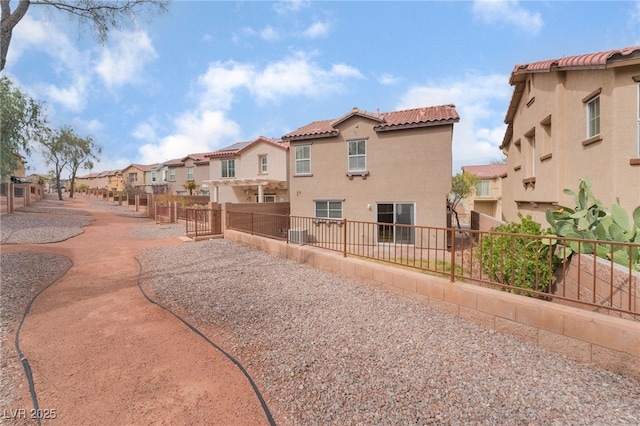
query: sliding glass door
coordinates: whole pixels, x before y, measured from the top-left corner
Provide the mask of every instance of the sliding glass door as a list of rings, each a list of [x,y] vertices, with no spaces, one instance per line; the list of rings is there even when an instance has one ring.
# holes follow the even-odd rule
[[[414,231],[413,227],[396,226],[399,225],[415,225],[415,205],[412,203],[378,203],[377,206],[378,238],[378,242],[385,243],[414,244]]]

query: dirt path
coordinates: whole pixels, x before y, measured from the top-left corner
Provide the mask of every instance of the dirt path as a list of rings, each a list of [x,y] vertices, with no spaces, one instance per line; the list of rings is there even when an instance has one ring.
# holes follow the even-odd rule
[[[88,200],[73,200],[73,207],[90,211],[95,220],[81,235],[60,243],[41,245],[11,245],[2,247],[2,251],[33,251],[60,254],[73,260],[73,266],[61,279],[42,293],[34,303],[21,331],[20,345],[31,366],[40,410],[55,410],[55,420],[44,420],[42,424],[79,425],[122,425],[269,424],[258,399],[246,378],[232,362],[167,312],[147,301],[137,287],[138,265],[134,257],[147,247],[182,243],[176,238],[149,241],[129,238],[129,231],[141,220],[91,208]],[[26,384],[21,388],[26,407],[3,407],[4,424],[10,424],[10,410],[25,409],[28,417],[32,408]]]

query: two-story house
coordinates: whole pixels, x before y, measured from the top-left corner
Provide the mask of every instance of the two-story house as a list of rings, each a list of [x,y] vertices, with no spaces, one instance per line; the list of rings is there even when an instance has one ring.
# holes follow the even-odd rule
[[[209,179],[205,181],[210,190],[210,198],[212,202],[224,203],[229,202],[241,203],[250,202],[289,202],[289,196],[287,180],[288,164],[288,143],[260,136],[256,140],[248,142],[239,142],[206,155],[209,159]]]
[[[508,125],[501,147],[507,158],[507,173],[503,187],[503,215],[506,221],[517,221],[518,212],[531,215],[537,222],[546,223],[545,213],[548,208],[554,209],[558,204],[573,207],[574,199],[562,192],[566,188],[577,190],[580,179],[587,178],[592,182],[593,193],[607,208],[619,198],[621,205],[630,213],[640,202],[640,46],[548,60],[515,66],[509,81],[515,89],[504,121]]]
[[[188,182],[192,182],[196,184],[197,190],[193,191],[193,195],[209,195],[209,189],[204,185],[204,181],[208,179],[209,175],[209,158],[207,157],[211,152],[205,153],[196,153],[187,155],[187,156],[167,161],[160,166],[151,171],[150,178],[161,179],[161,183],[165,186],[166,192],[178,195],[188,195],[189,191],[185,186]]]
[[[463,172],[476,176],[477,179],[474,192],[471,196],[464,200],[465,208],[468,211],[475,211],[492,217],[498,220],[502,220],[502,181],[507,175],[507,164],[487,164],[485,165],[476,165],[464,166],[461,168]]]
[[[131,164],[125,168],[121,171],[124,187],[129,191],[146,192],[145,186],[146,187],[145,177],[147,172],[151,166],[147,165],[137,164]]]
[[[451,187],[452,165],[452,143],[453,125],[460,120],[453,104],[382,113],[368,112],[355,108],[339,118],[313,122],[283,136],[290,143],[289,178],[291,202],[291,215],[331,220],[345,218],[357,221],[446,227],[446,199]],[[414,233],[398,232],[393,225],[377,236],[379,242],[413,242]]]

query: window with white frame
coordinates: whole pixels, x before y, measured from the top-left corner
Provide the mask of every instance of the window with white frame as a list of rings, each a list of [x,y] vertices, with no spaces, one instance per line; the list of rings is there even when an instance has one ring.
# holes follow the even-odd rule
[[[311,166],[310,149],[310,145],[304,145],[300,146],[295,146],[295,175],[307,175],[311,174]]]
[[[351,172],[366,171],[366,144],[365,140],[352,140],[348,142],[348,171]]]
[[[481,197],[486,197],[491,195],[491,191],[490,180],[480,180],[476,182],[475,190],[476,188],[476,196]]]
[[[176,177],[176,172],[175,168],[169,168],[169,181],[175,181]]]
[[[222,160],[221,163],[222,170],[221,171],[221,177],[224,178],[234,178],[235,176],[235,159],[230,159],[226,160]]]
[[[315,201],[315,217],[319,218],[342,219],[342,201],[321,200],[323,201]]]
[[[151,172],[151,180],[152,182],[156,182],[157,178],[157,176],[156,172]]]
[[[135,173],[129,173],[129,182],[137,182],[138,174],[134,172]]]
[[[594,137],[600,134],[600,96],[596,96],[587,102],[587,139]]]
[[[267,156],[265,155],[260,155],[259,158],[259,172],[262,174],[264,174],[268,172],[268,167]]]
[[[194,167],[187,167],[187,180],[194,180]]]

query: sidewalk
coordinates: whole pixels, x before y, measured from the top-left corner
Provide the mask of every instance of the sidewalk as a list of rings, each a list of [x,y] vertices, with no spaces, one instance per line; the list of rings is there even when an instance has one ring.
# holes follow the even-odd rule
[[[147,301],[137,287],[138,267],[135,257],[145,248],[180,244],[178,237],[150,240],[131,238],[130,233],[137,227],[148,224],[148,220],[123,216],[101,209],[91,200],[80,197],[60,203],[61,207],[88,211],[95,220],[79,235],[59,243],[2,245],[2,253],[29,252],[63,255],[74,262],[69,271],[36,299],[21,330],[20,345],[31,366],[40,410],[55,410],[56,420],[42,422],[68,425],[199,424],[268,424],[259,401],[247,380],[233,363],[168,313]],[[19,406],[1,406],[6,414],[23,408],[29,416],[32,405],[25,380]],[[4,346],[13,346],[15,330],[2,342]],[[6,424],[21,423],[21,419],[9,419],[5,418]],[[3,286],[16,284],[3,280]]]

